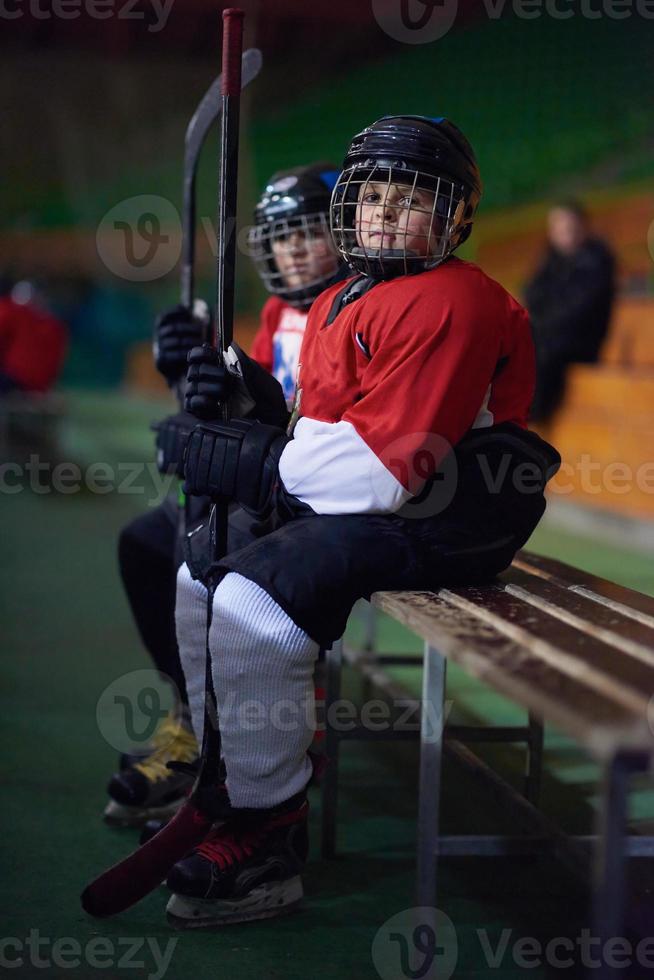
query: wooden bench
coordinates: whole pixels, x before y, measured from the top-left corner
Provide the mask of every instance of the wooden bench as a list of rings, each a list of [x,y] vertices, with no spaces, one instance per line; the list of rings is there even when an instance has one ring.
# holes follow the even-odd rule
[[[388,677],[387,666],[414,661],[423,667],[420,733],[417,899],[418,906],[436,906],[437,854],[515,854],[550,849],[581,875],[587,875],[594,849],[593,924],[599,936],[621,936],[625,921],[625,857],[654,855],[654,839],[626,834],[629,775],[651,772],[654,752],[654,599],[548,559],[521,551],[508,571],[487,586],[442,589],[437,592],[375,593],[371,604],[409,628],[425,641],[423,657],[409,658],[376,653],[372,622],[362,648],[355,650],[338,643],[327,655],[326,715],[340,694],[341,661],[352,664],[392,701],[407,693]],[[540,785],[543,724],[550,724],[578,742],[603,768],[601,803],[595,836],[583,839],[567,838],[536,806]],[[494,792],[510,803],[513,820],[522,837],[438,837],[441,762],[444,749],[454,753],[458,761],[482,775]],[[448,659],[526,710],[526,725],[499,729],[443,725],[446,669]],[[342,733],[327,725],[326,752],[330,760],[323,782],[323,854],[334,852],[339,743],[345,739],[410,737],[405,733],[353,730]],[[529,754],[524,794],[517,793],[463,744],[472,741],[525,742]]]

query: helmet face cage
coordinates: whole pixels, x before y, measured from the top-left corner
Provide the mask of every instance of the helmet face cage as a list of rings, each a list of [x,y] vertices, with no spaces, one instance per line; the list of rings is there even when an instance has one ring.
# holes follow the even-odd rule
[[[266,289],[270,294],[278,296],[293,306],[300,308],[307,307],[331,282],[338,270],[339,260],[333,246],[326,212],[315,212],[289,217],[281,216],[250,228],[248,236],[248,248],[249,254]],[[281,252],[291,257],[299,252],[304,254],[309,274],[312,266],[316,274],[299,284],[292,286],[277,264]]]
[[[391,161],[377,163],[369,160],[349,167],[342,172],[334,189],[330,211],[331,232],[337,251],[351,267],[373,278],[385,278],[421,272],[435,267],[444,261],[469,233],[465,187],[443,176],[437,176]]]

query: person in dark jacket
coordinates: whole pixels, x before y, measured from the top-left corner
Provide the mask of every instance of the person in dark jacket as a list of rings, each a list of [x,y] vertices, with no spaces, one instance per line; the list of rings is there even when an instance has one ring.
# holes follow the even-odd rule
[[[587,215],[582,206],[575,202],[565,202],[552,207],[548,215],[548,247],[542,262],[525,290],[525,301],[531,317],[537,364],[537,384],[530,417],[533,422],[546,422],[561,402],[564,391],[567,368],[570,363],[591,363],[596,361],[608,328],[615,293],[615,260],[608,246],[601,240],[592,235]]]

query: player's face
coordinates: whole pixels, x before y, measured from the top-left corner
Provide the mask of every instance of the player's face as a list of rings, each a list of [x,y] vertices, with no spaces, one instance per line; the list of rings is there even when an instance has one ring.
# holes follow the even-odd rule
[[[360,246],[366,249],[385,249],[402,250],[417,256],[426,256],[436,251],[440,232],[440,222],[434,214],[434,193],[411,185],[382,182],[368,182],[361,185],[357,210],[357,236]]]
[[[338,260],[334,252],[329,234],[321,227],[314,228],[290,228],[285,234],[275,234],[272,244],[272,250],[278,269],[284,280],[286,287],[290,289],[300,288],[319,279],[327,277],[336,273]]]
[[[579,215],[563,207],[555,207],[548,213],[548,234],[550,243],[555,250],[565,255],[573,255],[585,240],[588,234],[586,223]]]

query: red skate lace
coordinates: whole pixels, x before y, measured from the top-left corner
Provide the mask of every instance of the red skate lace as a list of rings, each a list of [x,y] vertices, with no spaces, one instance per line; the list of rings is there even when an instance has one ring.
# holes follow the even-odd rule
[[[299,810],[282,814],[251,827],[235,826],[231,822],[213,830],[197,848],[196,853],[200,854],[219,866],[223,870],[234,864],[252,856],[256,849],[273,829],[295,823],[304,818],[309,805],[305,802]]]

